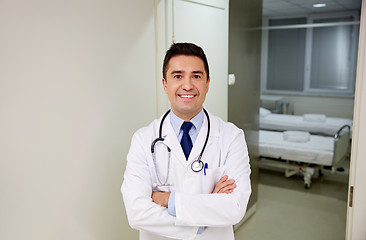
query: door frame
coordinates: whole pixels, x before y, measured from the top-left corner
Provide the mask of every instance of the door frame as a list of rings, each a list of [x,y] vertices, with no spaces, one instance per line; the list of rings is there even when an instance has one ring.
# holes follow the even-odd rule
[[[364,171],[366,168],[366,120],[366,7],[363,1],[361,12],[360,30],[359,41],[358,59],[357,70],[356,83],[353,124],[353,130],[351,154],[350,168],[348,204],[347,212],[346,235],[346,240],[357,239],[366,239],[366,231],[365,227],[366,217],[366,186],[365,188],[366,175]]]

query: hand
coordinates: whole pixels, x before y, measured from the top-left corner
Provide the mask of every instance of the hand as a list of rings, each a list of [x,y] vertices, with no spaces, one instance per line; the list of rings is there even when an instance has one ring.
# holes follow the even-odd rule
[[[214,190],[213,189],[212,193],[224,193],[229,194],[233,192],[233,188],[234,190],[236,187],[235,180],[231,179],[228,180],[228,176],[226,175],[224,175],[216,184]]]
[[[170,196],[170,192],[167,192],[153,191],[151,197],[153,202],[163,207],[168,207],[169,198]]]

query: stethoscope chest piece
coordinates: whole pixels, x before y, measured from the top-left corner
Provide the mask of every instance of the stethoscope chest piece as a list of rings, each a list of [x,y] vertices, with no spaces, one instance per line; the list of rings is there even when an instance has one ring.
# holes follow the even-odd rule
[[[191,167],[192,171],[196,172],[200,172],[204,167],[204,163],[200,160],[195,160],[191,165]]]

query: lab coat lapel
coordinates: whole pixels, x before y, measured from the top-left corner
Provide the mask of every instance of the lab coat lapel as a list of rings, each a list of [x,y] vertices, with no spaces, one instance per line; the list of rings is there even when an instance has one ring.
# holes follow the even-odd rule
[[[191,151],[188,161],[190,163],[198,159],[199,155],[201,152],[205,142],[207,135],[208,124],[207,120],[206,115],[205,115],[203,124]],[[212,137],[214,137],[218,135],[217,127],[217,123],[212,118],[210,114],[209,113],[210,119],[210,129],[209,138],[206,147],[205,151],[207,151],[207,150],[212,143]],[[201,160],[205,162],[203,159]]]
[[[185,157],[184,153],[181,146],[179,142],[176,134],[173,129],[171,125],[169,115],[166,119],[166,120],[163,125],[163,138],[165,138],[164,142],[171,150],[171,154],[175,156],[181,164],[183,164],[185,168],[188,164]]]

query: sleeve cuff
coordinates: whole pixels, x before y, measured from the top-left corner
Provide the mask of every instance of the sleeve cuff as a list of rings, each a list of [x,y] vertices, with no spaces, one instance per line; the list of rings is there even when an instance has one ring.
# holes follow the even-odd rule
[[[176,215],[175,200],[175,192],[171,192],[168,202],[168,213],[173,216],[175,217]]]

